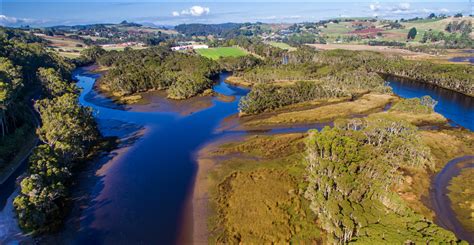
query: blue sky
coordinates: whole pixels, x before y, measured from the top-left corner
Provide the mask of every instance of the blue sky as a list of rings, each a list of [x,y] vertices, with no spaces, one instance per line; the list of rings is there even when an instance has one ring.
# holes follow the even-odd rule
[[[335,17],[358,17],[405,18],[420,16],[426,16],[430,13],[454,14],[460,12],[467,14],[472,14],[472,7],[467,0],[450,1],[442,0],[401,0],[397,1],[389,0],[359,1],[337,0],[305,0],[296,2],[287,0],[272,1],[268,0],[251,1],[247,0],[237,2],[233,0],[195,1],[178,1],[144,0],[139,1],[123,0],[89,0],[85,1],[69,0],[0,0],[0,25],[14,26],[25,25],[40,26],[84,24],[97,23],[115,23],[123,20],[160,25],[173,25],[183,23],[212,23],[235,22],[253,22],[257,21],[278,23],[289,22],[315,21]]]

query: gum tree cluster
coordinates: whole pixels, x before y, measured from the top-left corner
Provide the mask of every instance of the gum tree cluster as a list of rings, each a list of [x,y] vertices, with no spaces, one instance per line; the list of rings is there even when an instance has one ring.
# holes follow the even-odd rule
[[[219,72],[219,65],[215,62],[209,59],[197,55],[174,52],[164,47],[154,47],[141,50],[127,50],[122,52],[112,51],[100,57],[97,62],[101,65],[111,67],[107,73],[101,80],[102,84],[104,85],[112,92],[125,95],[152,90],[167,90],[169,98],[176,99],[185,99],[196,95],[207,89],[211,88],[214,82],[212,79]]]
[[[357,119],[337,121],[334,128],[325,127],[322,131],[310,130],[307,142],[307,188],[304,196],[310,201],[310,207],[318,217],[318,222],[325,231],[329,234],[328,238],[331,243],[338,243],[359,242],[368,244],[379,243],[410,243],[417,242],[452,243],[458,241],[452,233],[441,228],[409,208],[391,188],[403,180],[403,171],[409,169],[433,168],[429,149],[422,142],[417,132],[417,128],[406,122],[382,116]]]
[[[37,75],[41,83],[46,98],[36,102],[35,106],[40,115],[42,124],[37,133],[43,144],[37,147],[29,159],[29,169],[28,174],[21,182],[21,193],[14,199],[14,205],[20,225],[24,230],[40,233],[57,229],[62,222],[67,204],[68,190],[74,168],[81,162],[83,162],[99,139],[100,135],[90,109],[79,105],[76,87],[63,79],[57,71],[51,68],[39,68]]]
[[[53,68],[60,76],[65,77],[69,75],[73,67],[62,58],[52,52],[47,51],[45,46],[46,41],[34,35],[18,30],[0,27],[0,169],[10,162],[27,141],[33,138],[35,122],[33,113],[30,107],[31,101],[34,95],[39,93],[41,88],[40,82],[36,74],[40,68]]]
[[[255,85],[249,93],[240,100],[239,107],[240,112],[247,114],[255,114],[276,109],[284,106],[317,99],[322,99],[342,97],[349,97],[354,95],[363,91],[374,91],[382,93],[390,93],[391,89],[387,86],[381,77],[374,73],[368,73],[362,69],[350,72],[344,72],[329,74],[316,80],[308,81],[299,81],[290,85],[280,85],[277,83],[270,83],[262,82]]]

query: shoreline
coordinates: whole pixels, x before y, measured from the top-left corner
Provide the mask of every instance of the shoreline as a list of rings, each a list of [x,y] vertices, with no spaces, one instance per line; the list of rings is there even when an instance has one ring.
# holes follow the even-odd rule
[[[228,142],[238,140],[243,136],[241,135],[227,135],[212,141],[202,146],[195,155],[195,158],[197,169],[193,182],[192,195],[189,201],[189,207],[190,205],[192,210],[190,213],[189,217],[185,218],[188,223],[192,224],[191,235],[191,241],[186,241],[179,238],[180,244],[192,243],[193,244],[208,244],[209,233],[208,224],[208,219],[211,211],[209,204],[209,185],[208,176],[211,170],[218,166],[219,162],[216,158],[212,156],[212,152],[218,148],[221,145]]]

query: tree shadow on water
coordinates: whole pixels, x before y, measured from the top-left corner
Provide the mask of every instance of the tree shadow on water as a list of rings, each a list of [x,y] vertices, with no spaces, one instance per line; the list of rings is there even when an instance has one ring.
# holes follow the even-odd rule
[[[37,242],[48,244],[103,244],[109,232],[98,227],[93,223],[96,219],[96,211],[106,205],[112,204],[110,200],[101,200],[100,195],[105,186],[104,182],[105,174],[101,173],[108,165],[113,165],[115,160],[121,155],[125,153],[127,148],[133,144],[142,137],[144,128],[143,126],[127,123],[115,120],[102,120],[98,123],[103,136],[114,136],[119,138],[119,143],[116,149],[109,152],[104,152],[92,160],[88,162],[86,167],[79,172],[74,180],[71,190],[71,206],[64,224],[63,228],[56,233],[37,239]]]

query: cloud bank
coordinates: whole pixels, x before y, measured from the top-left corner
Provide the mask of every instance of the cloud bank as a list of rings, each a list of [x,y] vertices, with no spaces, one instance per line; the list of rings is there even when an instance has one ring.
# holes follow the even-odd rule
[[[172,12],[172,16],[176,17],[183,16],[193,16],[197,17],[205,15],[208,15],[210,12],[210,8],[196,5],[197,6],[193,6],[188,9],[186,9],[179,11],[174,11]]]
[[[368,11],[375,17],[379,17],[398,18],[408,16],[417,16],[422,17],[428,13],[443,13],[447,14],[451,12],[449,9],[443,8],[419,8],[413,7],[410,3],[406,2],[396,3],[386,3],[382,4],[379,2],[375,2],[368,5]]]
[[[26,25],[42,23],[45,21],[39,21],[32,19],[22,18],[18,18],[4,15],[0,14],[0,26],[15,26]]]

